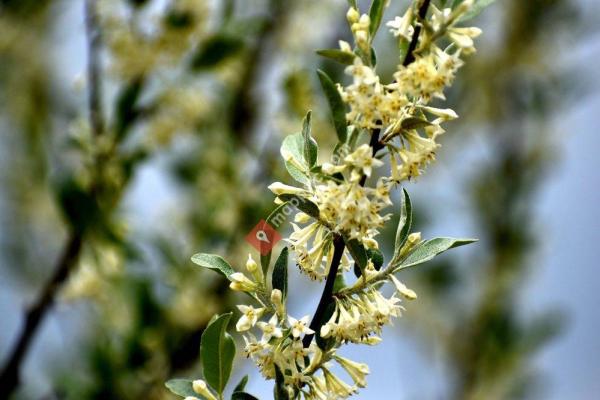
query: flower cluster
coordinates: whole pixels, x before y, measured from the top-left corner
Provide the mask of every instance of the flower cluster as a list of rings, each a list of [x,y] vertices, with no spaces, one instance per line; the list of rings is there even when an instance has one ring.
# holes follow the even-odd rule
[[[471,6],[473,1],[466,1],[454,10],[448,9],[440,10],[431,4],[432,11],[431,21],[426,25],[432,29],[425,29],[415,53],[415,61],[407,65],[400,63],[394,75],[394,81],[386,84],[381,81],[369,59],[362,57],[355,57],[353,65],[346,68],[345,72],[352,77],[352,84],[345,86],[337,85],[343,101],[349,105],[350,109],[346,116],[349,123],[359,129],[383,131],[382,142],[386,144],[394,160],[392,174],[395,181],[400,181],[419,176],[421,172],[428,162],[434,159],[435,150],[438,146],[435,141],[436,137],[445,131],[440,127],[440,123],[457,117],[455,113],[427,106],[434,99],[444,99],[444,89],[452,84],[457,71],[464,63],[460,56],[475,52],[473,41],[481,32],[478,28],[470,27],[464,28],[454,26],[460,18]],[[400,42],[409,41],[414,33],[413,21],[416,20],[414,10],[410,7],[405,15],[387,23],[392,33]],[[443,50],[435,44],[435,40],[446,35],[451,44]],[[432,122],[427,119],[428,114],[443,115]],[[350,45],[341,42],[341,50],[347,49]],[[425,24],[417,20],[417,24]]]

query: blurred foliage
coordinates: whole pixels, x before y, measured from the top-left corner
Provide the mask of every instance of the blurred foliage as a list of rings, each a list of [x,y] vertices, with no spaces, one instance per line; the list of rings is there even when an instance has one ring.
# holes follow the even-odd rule
[[[82,317],[88,326],[84,330],[65,333],[69,342],[81,336],[84,344],[61,356],[51,355],[80,366],[74,370],[51,369],[54,384],[48,395],[63,398],[110,399],[165,398],[164,383],[168,377],[197,367],[200,336],[211,315],[233,306],[224,282],[191,266],[188,257],[199,249],[228,253],[228,260],[237,266],[251,249],[242,238],[272,207],[272,199],[256,185],[280,173],[277,167],[279,140],[294,125],[312,101],[313,87],[288,85],[306,72],[309,61],[295,55],[311,43],[288,41],[290,31],[311,17],[307,5],[285,6],[282,0],[244,2],[226,1],[215,5],[201,0],[177,1],[132,1],[106,0],[98,2],[96,28],[100,32],[101,82],[96,86],[87,78],[82,94],[79,83],[62,82],[58,73],[61,61],[52,56],[66,10],[83,10],[83,2],[2,2],[0,18],[0,87],[2,140],[0,215],[8,230],[1,235],[3,272],[28,295],[22,301],[29,303],[53,272],[57,250],[74,235],[86,239],[60,295],[61,301],[78,302],[89,300]],[[160,184],[169,186],[168,204],[153,201],[153,193],[135,194],[143,171],[158,171]],[[103,121],[100,129],[87,119],[90,93],[102,99],[95,107]],[[263,87],[271,79],[274,60],[288,59],[280,64],[276,84]],[[282,95],[286,103],[272,111],[274,95]],[[79,48],[73,56],[81,60],[94,49]],[[41,396],[39,390],[20,390],[20,397]],[[272,124],[263,121],[273,111],[279,115]],[[315,123],[326,127],[325,111]],[[143,214],[151,208],[153,221]],[[333,6],[325,4],[319,9],[326,12]],[[81,20],[67,23],[83,26]]]
[[[316,62],[337,81],[342,71],[312,54],[315,48],[337,47],[334,39],[346,36],[345,24],[333,25],[329,16],[345,12],[343,2],[311,0],[291,3],[282,0],[216,1],[101,0],[99,10],[103,63],[102,101],[106,130],[96,137],[86,115],[88,84],[81,93],[59,73],[68,60],[55,57],[66,10],[83,9],[83,3],[64,0],[0,0],[0,224],[0,271],[19,303],[28,304],[52,274],[57,254],[73,230],[86,234],[78,263],[61,293],[61,302],[89,300],[88,306],[68,309],[85,320],[84,328],[63,333],[67,343],[85,343],[53,357],[78,368],[51,368],[52,387],[46,394],[27,387],[19,392],[17,398],[152,399],[170,398],[162,384],[168,378],[197,368],[200,337],[211,315],[231,307],[235,299],[226,297],[225,282],[190,265],[189,256],[199,250],[225,254],[233,266],[239,266],[249,249],[242,238],[272,207],[272,199],[262,184],[284,176],[278,154],[280,138],[296,129],[307,109],[314,108],[313,129],[320,144],[334,137],[323,96],[317,94]],[[532,225],[535,192],[552,159],[552,143],[544,118],[554,110],[568,83],[549,66],[555,53],[547,50],[576,18],[573,0],[503,0],[494,5],[497,21],[489,21],[490,35],[499,37],[463,71],[449,102],[458,105],[464,126],[481,125],[494,151],[488,165],[476,167],[470,193],[482,243],[469,268],[459,268],[450,261],[430,266],[422,276],[420,300],[410,308],[424,307],[427,320],[417,321],[445,349],[455,385],[450,399],[519,398],[536,382],[530,356],[558,331],[557,313],[533,317],[520,313],[518,292],[527,274],[536,240]],[[156,180],[169,191],[165,202],[147,181]],[[83,12],[68,33],[82,35]],[[79,48],[68,57],[83,59],[88,50]],[[10,342],[2,351],[1,363],[9,350]],[[385,67],[385,51],[378,55]]]
[[[457,102],[462,125],[453,129],[471,131],[477,126],[490,149],[486,164],[476,166],[468,186],[472,215],[478,229],[476,236],[482,239],[471,261],[460,267],[451,260],[431,266],[427,273],[419,274],[422,295],[413,315],[428,315],[427,321],[419,321],[426,338],[438,344],[446,356],[452,390],[443,398],[464,399],[509,399],[540,397],[540,375],[533,364],[533,357],[545,344],[559,333],[563,325],[561,312],[551,309],[539,315],[529,315],[521,311],[523,287],[530,275],[539,235],[535,222],[536,193],[553,164],[555,140],[548,118],[561,106],[560,99],[568,96],[569,84],[555,62],[565,49],[550,45],[573,33],[578,16],[575,2],[568,0],[507,0],[494,6],[495,12],[489,21],[497,32],[484,29],[487,35],[497,35],[465,70],[452,97]]]

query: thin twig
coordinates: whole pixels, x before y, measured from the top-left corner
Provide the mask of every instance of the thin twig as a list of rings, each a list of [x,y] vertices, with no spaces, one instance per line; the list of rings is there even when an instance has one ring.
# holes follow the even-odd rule
[[[422,25],[416,25],[414,29],[413,35],[405,58],[403,64],[406,67],[416,60],[415,59],[414,52],[417,46],[422,28]],[[419,19],[423,20],[426,16],[430,4],[430,0],[424,0],[419,9],[418,14]]]
[[[88,83],[89,90],[88,93],[88,106],[90,123],[92,131],[95,136],[101,135],[104,130],[104,124],[102,108],[101,64],[99,59],[101,42],[101,37],[96,8],[96,0],[86,0],[85,5],[85,15],[86,31],[88,39],[88,61],[87,65]]]
[[[19,384],[20,367],[31,345],[37,331],[45,315],[54,303],[58,290],[61,285],[68,277],[71,270],[78,260],[82,245],[82,236],[80,232],[71,232],[55,269],[55,273],[43,289],[39,297],[35,302],[28,310],[25,317],[25,323],[13,350],[4,367],[0,376],[0,398],[7,399],[12,394]]]

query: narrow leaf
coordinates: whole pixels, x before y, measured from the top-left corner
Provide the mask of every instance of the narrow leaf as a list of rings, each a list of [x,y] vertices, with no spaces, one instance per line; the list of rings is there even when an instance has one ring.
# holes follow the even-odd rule
[[[410,117],[403,120],[402,120],[401,124],[401,128],[406,130],[410,130],[417,129],[432,125],[433,124],[425,119],[414,117]]]
[[[322,49],[316,51],[317,54],[323,57],[327,58],[345,65],[353,65],[354,61],[356,57],[355,54],[344,51],[337,49]]]
[[[360,242],[356,239],[352,239],[346,241],[347,246],[356,264],[359,266],[361,275],[367,265],[368,260],[366,252],[364,248]]]
[[[309,111],[303,121],[302,138],[303,136],[303,157],[305,161],[309,167],[313,167],[316,163],[318,154],[318,146],[316,142],[311,135],[311,111]]]
[[[201,358],[204,376],[208,384],[220,394],[222,394],[231,373],[235,351],[235,345],[233,339],[226,331],[229,320],[231,319],[232,313],[227,313],[219,316],[213,321],[209,325],[202,334],[201,343]]]
[[[286,168],[292,177],[297,181],[304,184],[308,184],[309,182],[308,171],[309,167],[307,162],[305,161],[304,152],[304,139],[301,133],[296,133],[298,134],[288,135],[283,141],[280,151],[285,161]]]
[[[346,112],[344,103],[336,86],[329,76],[322,70],[317,71],[321,85],[329,104],[332,115],[333,123],[335,127],[339,141],[343,143],[346,141],[347,133]]]
[[[318,206],[314,203],[309,200],[299,196],[291,194],[283,194],[278,197],[282,200],[288,202],[296,207],[300,210],[316,219],[320,218],[320,212]]]
[[[193,381],[188,379],[171,379],[165,383],[165,386],[173,393],[178,396],[185,397],[192,396],[204,400],[205,398],[201,396],[194,392],[192,384]]]
[[[202,253],[198,253],[193,255],[191,259],[192,262],[202,267],[214,270],[229,279],[229,276],[235,272],[228,262],[221,257],[217,255]]]
[[[272,276],[272,285],[273,289],[278,289],[282,292],[284,299],[287,295],[288,279],[287,268],[288,270],[288,248],[284,247],[275,263]]]
[[[460,239],[440,237],[425,241],[420,244],[401,262],[400,267],[402,269],[421,264],[430,260],[439,254],[453,248],[469,244],[477,241],[477,239]]]
[[[406,189],[403,189],[403,200],[402,202],[400,218],[397,230],[395,241],[394,258],[398,257],[402,248],[406,242],[410,232],[412,223],[412,207],[410,198]]]
[[[246,374],[238,383],[235,387],[233,391],[234,393],[237,392],[242,392],[245,388],[248,382],[249,378],[248,374],[247,376]]]
[[[386,0],[373,0],[369,12],[370,22],[370,26],[369,28],[371,37],[374,37],[381,23],[382,18],[385,7]]]

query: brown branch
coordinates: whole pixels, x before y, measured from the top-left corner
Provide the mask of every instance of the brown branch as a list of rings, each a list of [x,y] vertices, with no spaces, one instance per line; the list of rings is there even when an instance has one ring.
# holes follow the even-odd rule
[[[416,60],[415,59],[414,52],[417,46],[422,27],[421,25],[417,25],[414,29],[413,35],[402,66],[407,66]],[[424,0],[420,7],[418,12],[418,16],[421,20],[425,19],[430,4],[430,0]]]
[[[320,300],[309,327],[316,333],[304,335],[303,342],[304,347],[308,347],[310,344],[315,334],[318,334],[322,324],[322,320],[326,309],[332,300],[333,296],[333,290],[335,281],[343,254],[345,247],[344,239],[338,234],[334,234],[333,245],[334,243],[334,251],[330,268],[327,276],[325,285]]]
[[[0,376],[0,398],[7,399],[15,390],[19,384],[19,379],[20,367],[31,345],[39,326],[47,312],[51,308],[55,301],[56,295],[61,284],[65,282],[71,270],[77,263],[81,250],[83,237],[81,233],[73,231],[70,234],[55,269],[55,273],[43,289],[39,297],[26,313],[25,322],[16,344],[4,367]]]

